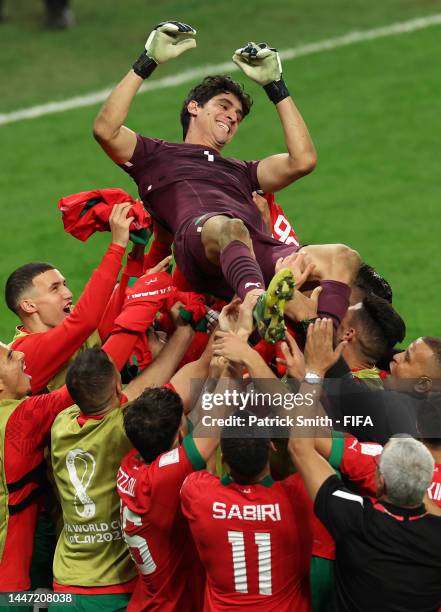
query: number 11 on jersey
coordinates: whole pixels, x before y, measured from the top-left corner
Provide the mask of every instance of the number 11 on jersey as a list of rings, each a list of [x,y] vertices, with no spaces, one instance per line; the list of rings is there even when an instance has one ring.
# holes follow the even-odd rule
[[[268,595],[272,595],[271,558],[271,540],[270,533],[254,532],[254,541],[257,547],[258,555],[258,572],[259,594]],[[237,592],[248,593],[248,587],[245,546],[244,533],[240,531],[228,531],[228,540],[232,548],[233,570],[234,575],[235,589]]]

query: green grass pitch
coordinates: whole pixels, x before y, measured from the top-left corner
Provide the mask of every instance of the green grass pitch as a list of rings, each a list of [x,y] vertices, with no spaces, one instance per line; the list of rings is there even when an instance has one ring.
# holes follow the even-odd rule
[[[303,243],[342,242],[352,245],[393,284],[396,307],[408,323],[407,341],[424,334],[441,335],[438,280],[440,267],[439,160],[441,84],[438,65],[440,25],[410,33],[373,40],[310,55],[284,62],[284,76],[308,125],[317,148],[319,161],[316,171],[278,195]],[[421,16],[441,13],[441,1],[398,0],[365,2],[361,0],[272,1],[248,3],[190,0],[186,4],[165,0],[159,6],[139,0],[123,3],[111,0],[99,4],[80,0],[72,1],[79,25],[69,32],[42,32],[40,3],[9,2],[10,21],[0,26],[0,113],[95,91],[119,80],[137,56],[151,27],[166,18],[179,18],[199,28],[198,49],[156,71],[158,77],[175,74],[184,68],[228,60],[235,48],[252,39],[266,41],[282,49]],[[91,188],[119,186],[137,194],[133,182],[107,159],[93,140],[90,130],[98,105],[0,126],[2,260],[0,267],[0,286],[13,269],[31,260],[50,260],[63,272],[76,296],[104,251],[108,236],[96,235],[85,245],[64,233],[56,204],[60,196]],[[253,160],[284,149],[282,134],[275,110],[260,90],[243,78],[256,103],[225,155]],[[126,124],[143,134],[178,141],[181,135],[178,120],[181,101],[193,83],[137,96]],[[0,339],[10,341],[16,318],[3,305],[0,311]]]

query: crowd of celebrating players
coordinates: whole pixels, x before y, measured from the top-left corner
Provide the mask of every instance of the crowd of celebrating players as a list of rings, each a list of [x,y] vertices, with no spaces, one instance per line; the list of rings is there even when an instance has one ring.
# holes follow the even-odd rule
[[[175,21],[161,23],[151,33],[140,57],[109,97],[94,122],[94,136],[110,158],[136,181],[141,201],[121,189],[98,189],[62,197],[58,203],[66,232],[83,241],[98,231],[110,231],[110,244],[75,304],[63,274],[51,264],[33,261],[12,272],[5,285],[5,302],[20,321],[10,345],[0,343],[0,595],[51,589],[50,608],[68,605],[77,610],[229,611],[234,609],[304,611],[438,611],[441,607],[441,339],[427,334],[403,350],[396,348],[405,338],[405,323],[393,305],[392,287],[348,245],[303,245],[274,194],[315,169],[316,155],[308,130],[284,82],[279,55],[265,44],[247,43],[232,58],[247,76],[263,87],[278,114],[287,152],[248,162],[220,156],[253,104],[241,85],[226,76],[207,77],[190,91],[181,109],[183,144],[141,136],[123,125],[138,89],[159,65],[196,46],[194,28]]]

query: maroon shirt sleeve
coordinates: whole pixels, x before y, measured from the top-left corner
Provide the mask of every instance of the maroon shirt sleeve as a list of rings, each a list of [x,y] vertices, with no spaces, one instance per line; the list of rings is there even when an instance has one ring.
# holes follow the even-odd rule
[[[145,167],[148,163],[147,158],[163,145],[164,141],[160,139],[154,139],[145,137],[137,133],[137,143],[132,157],[129,161],[118,165],[126,172],[138,183],[139,180],[144,173]]]
[[[15,350],[19,350],[25,353],[26,368],[32,377],[31,385],[33,394],[44,388],[52,378],[97,328],[113,292],[121,266],[122,257],[124,253],[124,247],[111,243],[99,266],[93,273],[77,303],[72,313],[61,323],[49,331],[27,335],[16,339],[11,346]]]

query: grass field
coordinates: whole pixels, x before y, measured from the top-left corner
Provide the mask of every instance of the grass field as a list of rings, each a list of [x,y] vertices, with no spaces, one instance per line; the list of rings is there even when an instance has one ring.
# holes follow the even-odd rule
[[[314,173],[277,196],[280,203],[287,209],[303,242],[344,242],[352,245],[393,283],[396,306],[407,322],[409,340],[425,333],[441,334],[441,322],[438,316],[441,218],[437,211],[439,199],[439,100],[441,96],[438,61],[441,25],[417,31],[373,40],[301,57],[284,63],[284,76],[308,124],[318,150],[319,164]],[[441,1],[407,1],[317,0],[313,3],[281,1],[245,3],[190,1],[184,4],[169,0],[157,5],[134,0],[127,4],[111,0],[97,4],[78,0],[73,3],[79,25],[70,32],[43,32],[40,28],[42,13],[39,3],[10,2],[10,21],[0,26],[1,113],[97,90],[118,81],[139,53],[151,26],[172,15],[195,25],[200,31],[197,50],[157,71],[158,77],[175,74],[183,69],[228,60],[233,50],[249,39],[266,40],[282,49],[431,14],[441,13]],[[91,137],[91,124],[98,109],[94,106],[0,126],[2,203],[0,210],[3,244],[0,285],[14,267],[35,259],[52,261],[63,271],[76,296],[104,250],[108,236],[94,236],[86,245],[64,234],[56,204],[61,195],[96,187],[121,186],[136,195],[134,183],[105,157]],[[132,106],[127,125],[147,135],[179,141],[178,112],[191,83],[140,95]],[[284,149],[276,113],[257,86],[246,83],[255,100],[254,109],[225,154],[252,160]],[[10,340],[15,317],[3,308],[0,312],[0,338]]]

